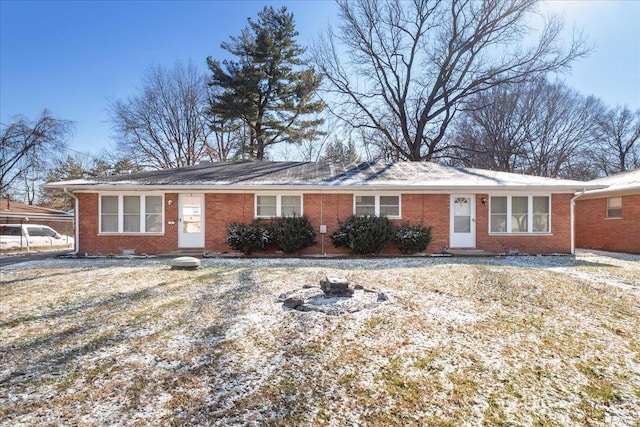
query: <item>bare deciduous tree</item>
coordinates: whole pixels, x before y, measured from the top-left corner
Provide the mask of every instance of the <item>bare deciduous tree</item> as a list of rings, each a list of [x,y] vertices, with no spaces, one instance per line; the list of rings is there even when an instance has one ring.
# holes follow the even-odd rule
[[[336,113],[354,127],[372,129],[384,136],[386,145],[393,148],[402,158],[415,161],[432,159],[447,148],[442,142],[448,127],[461,105],[470,97],[500,85],[522,82],[545,73],[561,71],[588,51],[582,38],[577,35],[565,50],[560,47],[559,42],[563,26],[561,19],[549,18],[531,46],[525,45],[531,40],[532,30],[528,27],[529,19],[536,10],[536,0],[435,0],[386,0],[338,0],[342,23],[339,33],[329,30],[326,38],[316,45],[314,52],[316,62],[329,84],[328,90],[340,100],[335,107]]]
[[[576,167],[581,163],[588,162],[588,151],[592,145],[591,134],[595,120],[601,108],[601,103],[595,97],[585,97],[561,83],[549,83],[543,79],[530,85],[527,93],[525,110],[531,118],[526,124],[527,155],[524,172],[530,174],[539,176],[572,178],[572,171],[585,168]]]
[[[451,156],[456,163],[481,168],[553,177],[594,178],[594,171],[590,166],[590,150],[594,142],[591,136],[595,122],[602,108],[600,101],[592,97],[584,97],[561,82],[552,83],[542,79],[533,82],[497,88],[478,94],[467,104],[468,108],[461,112],[454,134],[455,147]]]
[[[207,89],[204,75],[200,74],[195,65],[189,62],[186,66],[178,61],[171,70],[160,66],[151,67],[144,78],[141,93],[126,100],[118,100],[110,105],[117,146],[139,165],[157,169],[178,167],[196,164],[207,152],[209,137],[212,131],[206,117],[203,112],[208,104]]]
[[[42,174],[46,165],[60,153],[67,149],[66,140],[73,128],[73,122],[54,118],[49,111],[45,109],[37,120],[33,121],[23,116],[17,116],[12,123],[2,125],[2,130],[0,134],[0,194],[7,194],[11,192],[13,196],[22,196],[27,203],[33,203],[35,195],[35,183],[43,178]]]
[[[627,108],[618,107],[604,112],[597,120],[596,124],[595,135],[600,145],[600,149],[595,153],[603,174],[608,175],[640,167],[640,109],[632,111]]]

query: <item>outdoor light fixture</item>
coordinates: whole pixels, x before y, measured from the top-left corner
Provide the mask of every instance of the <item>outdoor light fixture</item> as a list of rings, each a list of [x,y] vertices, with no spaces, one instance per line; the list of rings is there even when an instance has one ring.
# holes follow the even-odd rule
[[[486,197],[482,197],[481,201],[484,206],[487,202],[487,198]]]
[[[171,199],[170,198],[167,202],[167,203],[170,207],[173,203],[173,200]]]

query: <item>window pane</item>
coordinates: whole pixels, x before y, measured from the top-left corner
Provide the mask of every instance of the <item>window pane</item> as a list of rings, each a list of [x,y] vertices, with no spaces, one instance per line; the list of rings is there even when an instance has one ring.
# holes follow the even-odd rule
[[[380,215],[383,216],[400,216],[399,207],[400,206],[382,206],[381,204],[380,209]]]
[[[491,197],[491,213],[499,213],[506,214],[507,212],[507,197]]]
[[[162,215],[158,214],[147,214],[145,217],[145,232],[162,232]]]
[[[154,213],[162,213],[162,197],[160,196],[146,196],[145,201],[145,209],[147,214]]]
[[[124,223],[124,232],[139,232],[140,230],[140,216],[138,215],[124,215],[124,219],[123,217]]]
[[[607,218],[622,218],[622,197],[607,198]]]
[[[28,234],[31,236],[36,237],[41,236],[45,236],[45,235],[40,227],[27,227]]]
[[[515,214],[526,214],[528,211],[528,197],[513,197],[512,200],[512,212]]]
[[[145,232],[162,232],[162,196],[145,196]]]
[[[547,214],[533,214],[533,232],[549,232],[549,215]]]
[[[375,214],[375,207],[373,206],[356,206],[355,215],[358,216],[362,216],[367,215],[374,216]]]
[[[281,216],[301,216],[301,196],[281,196]]]
[[[257,216],[277,216],[276,209],[276,204],[277,196],[256,196],[257,210]]]
[[[101,196],[101,232],[118,232],[118,196]]]
[[[400,196],[380,196],[380,215],[391,216],[400,216],[400,206],[399,208],[400,200]]]
[[[110,214],[106,214],[108,215],[103,214],[101,222],[101,232],[118,232],[118,217],[116,213],[116,215]]]
[[[549,218],[550,214],[549,201],[549,197],[533,197],[533,219],[532,232],[549,232]]]
[[[533,212],[536,213],[549,213],[549,197],[533,197]]]
[[[123,196],[123,206],[125,214],[140,214],[140,196]]]
[[[511,232],[528,232],[528,197],[512,197],[512,217]]]
[[[375,196],[355,196],[355,214],[359,216],[368,215],[375,215]]]
[[[103,214],[109,213],[110,214],[118,214],[118,196],[101,196],[101,210]]]
[[[457,233],[468,233],[471,231],[470,228],[470,217],[468,216],[454,216],[454,232]]]
[[[375,206],[375,196],[356,196],[355,201],[356,199],[356,206]]]
[[[511,231],[514,232],[527,232],[528,226],[528,217],[526,214],[522,214],[518,215],[514,214],[512,217]]]
[[[506,214],[492,214],[491,217],[491,232],[506,232],[506,228],[507,216]]]
[[[399,196],[380,196],[380,205],[383,206],[398,206],[399,204]]]
[[[140,232],[140,196],[123,196],[123,214],[124,212],[123,220],[124,232]]]

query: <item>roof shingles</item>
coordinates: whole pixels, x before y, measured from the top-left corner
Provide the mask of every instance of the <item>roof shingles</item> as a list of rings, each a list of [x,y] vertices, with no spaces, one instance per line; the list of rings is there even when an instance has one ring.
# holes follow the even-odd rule
[[[530,188],[563,189],[570,191],[578,191],[584,188],[598,188],[602,186],[577,181],[556,179],[484,170],[453,167],[430,162],[364,163],[344,165],[334,163],[300,162],[220,162],[180,168],[101,178],[96,180],[84,180],[50,183],[48,187],[68,187],[76,189],[83,188],[137,186],[145,187],[149,186],[192,187],[259,188],[267,186],[316,187],[355,187],[366,188],[405,187],[415,189],[467,189]]]

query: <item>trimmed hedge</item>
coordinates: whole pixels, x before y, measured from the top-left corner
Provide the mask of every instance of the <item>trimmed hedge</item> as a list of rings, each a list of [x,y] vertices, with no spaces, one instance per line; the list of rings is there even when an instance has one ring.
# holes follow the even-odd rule
[[[292,216],[288,217],[282,217],[274,218],[269,229],[272,243],[280,250],[287,254],[297,253],[316,244],[316,234],[310,220],[305,216]]]
[[[346,247],[356,254],[377,254],[394,240],[394,225],[386,216],[358,216],[352,215],[344,221],[340,221],[338,229],[332,233],[330,237],[335,247]]]
[[[228,237],[225,239],[226,243],[234,249],[242,252],[246,255],[249,255],[254,252],[264,250],[271,242],[271,237],[268,228],[257,220],[255,220],[248,224],[234,223],[230,224],[227,228]]]
[[[409,222],[402,224],[395,229],[395,240],[401,253],[406,254],[412,254],[424,251],[430,243],[432,239],[431,234],[432,226],[425,227],[425,226],[418,224],[411,225]]]

